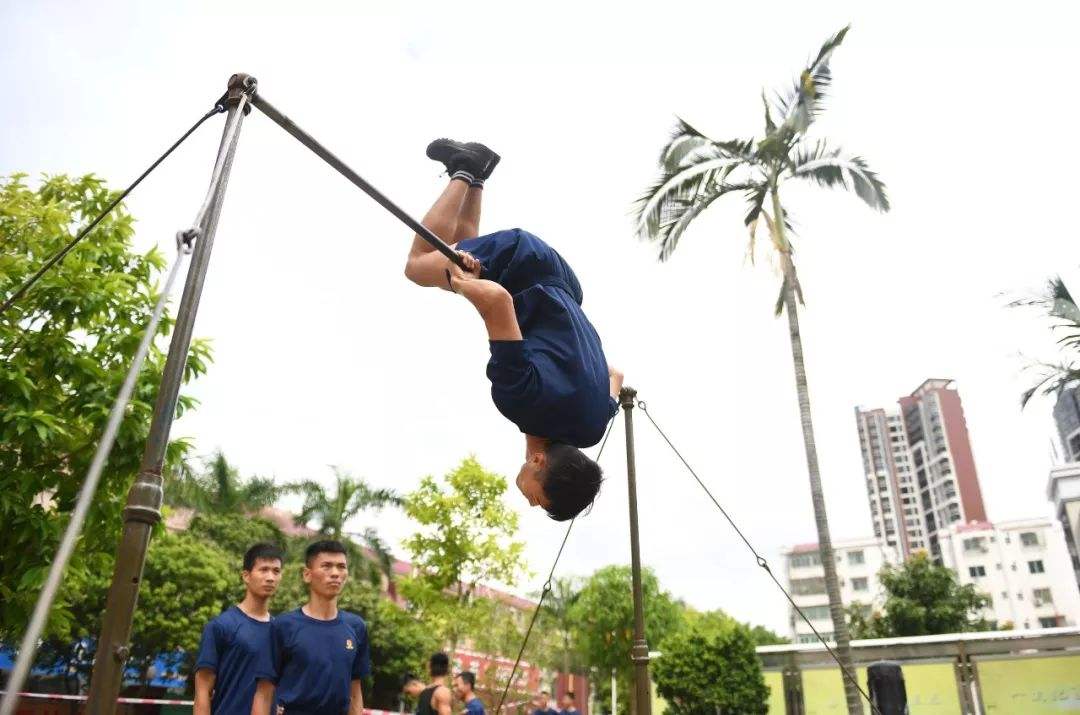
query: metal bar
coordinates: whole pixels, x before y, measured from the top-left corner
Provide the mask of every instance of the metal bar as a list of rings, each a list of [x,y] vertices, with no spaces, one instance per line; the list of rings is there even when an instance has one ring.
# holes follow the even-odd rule
[[[467,270],[463,260],[453,249],[426,227],[412,217],[360,176],[319,142],[299,127],[270,103],[260,94],[256,93],[252,99],[252,104],[287,132],[311,150],[351,182],[366,193],[452,262],[464,270]]]
[[[624,411],[625,420],[631,553],[631,563],[634,618],[634,640],[631,652],[631,658],[634,664],[635,684],[636,715],[651,715],[651,683],[648,671],[649,653],[645,635],[644,610],[639,547],[638,510],[637,505],[636,476],[632,412],[637,392],[633,388],[623,387],[620,393],[620,403]]]
[[[178,253],[167,276],[163,290],[159,296],[121,388],[111,408],[107,423],[78,496],[77,502],[66,528],[19,648],[17,660],[7,682],[7,691],[0,705],[0,715],[12,715],[20,697],[19,693],[29,673],[40,637],[67,565],[88,513],[104,467],[116,439],[119,428],[150,346],[157,333],[157,329],[176,278],[189,250],[181,240],[177,242]]]
[[[125,665],[130,652],[128,643],[152,527],[161,519],[160,507],[163,499],[161,473],[196,316],[206,275],[225,190],[235,153],[248,96],[242,93],[230,102],[228,116],[208,194],[212,199],[204,204],[198,215],[203,224],[196,226],[200,234],[179,307],[139,474],[129,491],[121,539],[96,654],[87,703],[87,712],[91,715],[104,715],[114,712]]]

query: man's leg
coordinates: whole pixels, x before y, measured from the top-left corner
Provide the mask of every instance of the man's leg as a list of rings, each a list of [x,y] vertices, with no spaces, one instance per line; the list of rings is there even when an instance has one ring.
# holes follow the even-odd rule
[[[482,186],[474,186],[470,185],[466,193],[458,217],[457,226],[452,243],[456,243],[462,240],[478,237],[479,233],[482,197],[483,191]]]
[[[458,228],[459,216],[461,212],[465,196],[470,187],[467,181],[459,179],[452,179],[436,201],[425,215],[422,224],[441,239],[449,244],[455,243],[460,239],[455,237]],[[435,250],[433,246],[424,239],[415,234],[409,254],[410,259]]]

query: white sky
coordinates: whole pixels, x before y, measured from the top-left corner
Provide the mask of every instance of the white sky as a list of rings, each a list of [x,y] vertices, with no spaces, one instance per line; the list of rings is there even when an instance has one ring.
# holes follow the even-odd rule
[[[263,94],[412,214],[421,217],[445,181],[422,150],[437,135],[483,140],[504,156],[487,190],[483,231],[522,225],[548,240],[573,264],[584,286],[586,308],[610,356],[759,549],[779,568],[782,545],[815,540],[785,322],[770,317],[778,280],[766,261],[745,265],[741,201],[718,204],[689,231],[673,260],[662,266],[631,234],[628,207],[656,175],[655,160],[677,113],[717,138],[748,137],[761,131],[760,89],[784,87],[825,38],[850,20],[854,29],[835,57],[833,98],[817,132],[866,157],[887,183],[894,210],[882,217],[849,195],[790,189],[786,201],[799,226],[799,263],[808,303],[802,319],[821,463],[834,540],[871,534],[853,413],[855,405],[891,405],[927,377],[954,377],[962,395],[989,515],[998,520],[1050,514],[1045,495],[1051,429],[1046,402],[1020,413],[1022,352],[1043,355],[1050,340],[1035,319],[1005,310],[1001,291],[1023,291],[1052,273],[1076,269],[1071,170],[1080,158],[1071,125],[1077,115],[1075,19],[1066,4],[1027,2],[1005,12],[983,4],[717,4],[510,4],[416,4],[403,15],[389,3],[241,3],[14,2],[0,5],[0,172],[96,172],[122,188],[210,105],[234,70],[256,74]],[[522,458],[522,439],[489,402],[483,327],[464,300],[411,286],[401,275],[409,231],[256,111],[245,122],[195,334],[214,338],[216,364],[195,389],[203,405],[173,432],[195,437],[199,453],[221,446],[245,473],[330,480],[330,463],[406,492],[426,473],[442,474],[471,451],[489,468],[512,476]],[[785,602],[640,415],[636,425],[643,557],[675,596],[786,632]],[[143,247],[159,241],[171,258],[174,231],[189,225],[204,195],[222,122],[210,121],[129,200]],[[576,529],[559,572],[580,574],[629,558],[622,426],[602,461],[610,477],[593,512]],[[519,591],[538,588],[563,532],[539,510],[522,509],[521,531],[535,575]],[[373,523],[394,541],[411,531],[403,517],[383,513]]]

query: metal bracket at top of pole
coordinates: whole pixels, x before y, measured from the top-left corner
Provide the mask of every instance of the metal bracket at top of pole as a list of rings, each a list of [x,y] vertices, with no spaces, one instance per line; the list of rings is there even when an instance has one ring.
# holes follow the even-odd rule
[[[246,94],[253,101],[257,89],[257,82],[256,78],[245,73],[236,73],[231,76],[228,82],[225,98],[226,106],[236,107],[240,102],[241,97]],[[251,102],[247,102],[244,107],[244,116],[250,114],[252,107]]]

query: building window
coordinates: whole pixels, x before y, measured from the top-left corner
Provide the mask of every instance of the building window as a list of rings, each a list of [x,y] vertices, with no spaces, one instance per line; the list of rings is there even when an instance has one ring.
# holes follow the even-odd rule
[[[1028,562],[1029,573],[1033,574],[1044,573],[1045,571],[1044,566],[1042,560],[1034,560]]]
[[[821,564],[820,555],[817,551],[812,553],[800,554],[791,556],[790,561],[791,567],[795,568],[812,566]]]
[[[794,579],[790,582],[793,594],[798,595],[816,595],[825,593],[825,586],[823,577],[815,577],[817,578]]]
[[[987,550],[985,539],[982,537],[975,537],[971,538],[963,539],[963,547],[965,552],[986,552]]]
[[[829,619],[831,616],[829,608],[830,607],[822,605],[823,606],[813,606],[801,607],[800,609],[803,615],[808,619],[812,621]]]
[[[1058,627],[1058,617],[1043,617],[1039,619],[1039,623],[1041,628],[1053,628]]]
[[[819,642],[817,637],[812,634],[799,634],[796,641],[800,644],[810,644]],[[830,632],[826,633],[821,633],[822,638],[827,641],[833,640],[833,633]]]
[[[979,565],[969,567],[969,574],[971,578],[977,578],[986,576],[986,571],[984,566]]]
[[[1021,545],[1025,547],[1035,547],[1039,546],[1039,542],[1038,535],[1034,532],[1024,532],[1020,534]]]
[[[1006,591],[1002,591],[1001,595],[1003,600],[1008,600],[1008,592]]]
[[[853,590],[858,591],[864,591],[868,590],[868,579],[865,577],[858,577],[856,578],[852,578],[851,582]]]
[[[1049,588],[1038,588],[1033,590],[1033,594],[1035,606],[1047,605],[1053,603],[1052,595]]]

